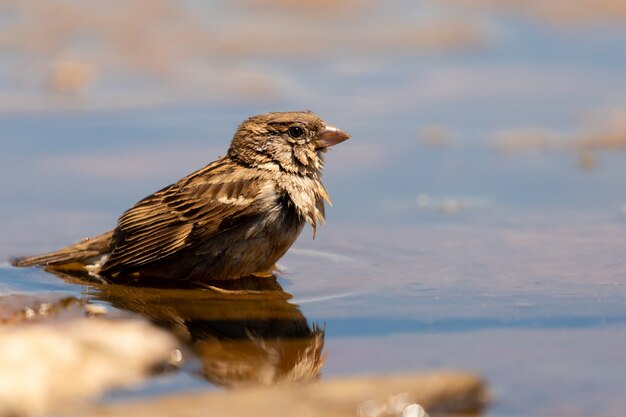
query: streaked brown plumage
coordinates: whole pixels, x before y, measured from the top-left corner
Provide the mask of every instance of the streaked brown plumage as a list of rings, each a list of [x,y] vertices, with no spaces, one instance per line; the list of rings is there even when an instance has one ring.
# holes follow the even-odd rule
[[[345,132],[328,125],[312,112],[280,112],[254,116],[243,122],[235,134],[227,155],[171,185],[141,200],[120,217],[115,230],[49,254],[15,260],[15,266],[42,266],[56,267],[78,263],[94,274],[113,280],[118,277],[133,275],[157,278],[201,281],[238,278],[246,275],[267,273],[294,242],[307,221],[315,231],[316,225],[324,220],[324,200],[331,202],[321,181],[324,154],[328,148],[349,138]]]

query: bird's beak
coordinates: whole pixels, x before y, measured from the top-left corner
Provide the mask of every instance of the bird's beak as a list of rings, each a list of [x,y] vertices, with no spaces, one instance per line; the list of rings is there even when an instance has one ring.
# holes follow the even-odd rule
[[[325,148],[333,146],[346,140],[350,138],[349,134],[339,129],[329,125],[328,124],[315,141],[316,147],[319,148]]]

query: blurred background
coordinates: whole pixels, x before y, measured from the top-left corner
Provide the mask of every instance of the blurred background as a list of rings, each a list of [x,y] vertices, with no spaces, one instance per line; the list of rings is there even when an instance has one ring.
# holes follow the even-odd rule
[[[493,413],[508,414],[541,410],[550,415],[612,413],[625,407],[623,369],[624,353],[617,348],[626,342],[626,285],[624,281],[626,237],[626,2],[619,0],[425,0],[209,1],[139,0],[0,0],[0,258],[42,252],[112,228],[118,215],[137,200],[223,155],[238,124],[250,115],[273,111],[309,109],[353,136],[329,154],[324,178],[334,204],[328,211],[328,224],[313,243],[308,229],[285,260],[283,283],[310,320],[326,322],[329,357],[323,372],[332,375],[444,367],[471,368],[487,376],[501,399]]]
[[[11,175],[3,175],[5,218],[54,199],[51,209],[96,209],[117,212],[162,183],[172,181],[223,153],[237,124],[249,115],[274,110],[311,109],[353,134],[356,139],[329,158],[327,176],[338,203],[330,218],[383,222],[433,220],[432,211],[449,213],[469,210],[514,210],[540,204],[542,209],[572,212],[590,208],[613,217],[626,210],[624,196],[610,191],[625,185],[621,157],[612,155],[626,146],[626,137],[624,23],[626,7],[621,1],[426,1],[417,3],[410,1],[192,1],[145,0],[76,2],[23,0],[0,2],[0,93],[2,164]]]
[[[77,2],[24,0],[0,2],[0,108],[2,121],[3,167],[13,174],[1,180],[7,201],[38,208],[45,200],[72,201],[59,209],[121,209],[153,188],[177,178],[222,154],[237,124],[249,115],[274,110],[311,109],[353,134],[356,139],[329,158],[327,176],[338,203],[330,218],[383,222],[433,220],[432,210],[447,213],[468,210],[515,210],[532,206],[568,213],[590,208],[614,217],[626,210],[626,198],[612,190],[625,185],[621,157],[612,155],[626,146],[625,41],[626,4],[616,0],[597,1],[400,1],[190,1],[146,0]]]

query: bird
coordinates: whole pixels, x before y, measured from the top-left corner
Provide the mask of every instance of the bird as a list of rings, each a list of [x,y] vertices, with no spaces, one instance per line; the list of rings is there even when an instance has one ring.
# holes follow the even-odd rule
[[[277,261],[287,252],[307,223],[312,226],[314,239],[317,225],[325,222],[325,202],[332,204],[321,179],[325,153],[333,146],[350,138],[349,134],[326,123],[312,111],[272,112],[250,117],[238,126],[225,156],[140,200],[120,216],[113,230],[44,255],[13,259],[13,265],[19,267],[39,266],[49,268],[77,267],[105,281],[112,282],[127,277],[142,281],[157,280],[181,280],[199,282],[236,279],[247,276],[267,276],[273,273]]]

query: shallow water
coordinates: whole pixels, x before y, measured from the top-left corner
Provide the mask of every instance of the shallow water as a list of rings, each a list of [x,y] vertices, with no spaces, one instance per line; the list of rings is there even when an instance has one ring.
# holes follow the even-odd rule
[[[75,55],[98,66],[98,76],[86,90],[66,95],[38,89],[39,70],[16,78],[22,68],[65,57],[22,54],[2,64],[0,131],[0,260],[49,250],[114,227],[116,217],[135,201],[222,155],[237,124],[249,115],[266,111],[310,108],[354,137],[328,154],[324,178],[334,204],[314,241],[308,228],[282,261],[277,283],[287,295],[246,313],[256,317],[282,310],[304,333],[325,325],[323,377],[450,368],[472,370],[486,377],[495,399],[485,415],[620,415],[625,406],[626,279],[625,149],[626,137],[625,55],[626,37],[620,12],[566,13],[553,20],[539,7],[500,9],[463,7],[454,2],[416,6],[403,2],[386,7],[373,3],[358,11],[352,2],[342,2],[342,12],[325,23],[336,37],[318,35],[311,20],[326,8],[263,10],[271,23],[282,16],[304,21],[301,35],[308,46],[299,48],[300,37],[277,47],[270,24],[265,25],[252,1],[239,8],[214,2],[225,23],[254,21],[258,42],[233,29],[209,49],[190,47],[175,58],[152,51],[158,57],[177,60],[182,70],[155,73],[122,55],[104,58],[75,47]],[[38,269],[16,269],[4,264],[0,269],[0,292],[56,292],[94,299],[113,308],[136,310],[96,288],[70,283]],[[201,360],[180,372],[151,382],[137,393],[115,393],[110,399],[213,386],[197,375]],[[170,298],[168,309],[187,305],[190,295],[164,292],[156,298]],[[364,37],[371,26],[398,29],[387,36]],[[215,318],[200,301],[194,317]],[[211,10],[191,1],[200,12],[200,29]],[[449,32],[453,22],[465,22],[465,33]],[[235,313],[242,303],[222,300]],[[352,17],[348,25],[339,24],[345,12]],[[191,58],[208,53],[208,64]],[[219,358],[213,345],[206,357]],[[439,35],[427,32],[429,21]],[[138,62],[154,62],[150,54]]]

